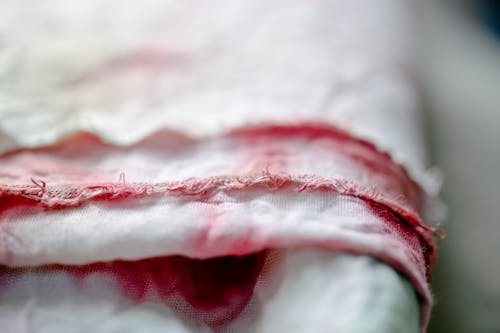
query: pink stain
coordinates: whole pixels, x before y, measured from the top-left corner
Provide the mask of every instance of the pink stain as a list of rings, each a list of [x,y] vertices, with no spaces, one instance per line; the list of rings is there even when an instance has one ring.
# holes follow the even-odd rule
[[[196,322],[203,322],[213,328],[219,327],[238,317],[252,297],[255,284],[265,261],[266,252],[262,251],[254,254],[239,257],[235,256],[228,256],[205,259],[194,259],[181,256],[173,256],[152,258],[134,261],[116,261],[90,264],[82,266],[51,266],[51,269],[63,270],[73,275],[80,283],[91,274],[102,274],[113,278],[119,286],[123,294],[134,302],[139,302],[158,297],[167,305],[181,301],[187,303],[192,310],[179,313],[187,316]]]

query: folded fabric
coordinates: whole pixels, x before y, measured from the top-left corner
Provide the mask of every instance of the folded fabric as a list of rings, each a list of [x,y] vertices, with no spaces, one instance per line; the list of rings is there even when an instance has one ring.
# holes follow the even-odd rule
[[[56,0],[44,2],[7,0],[0,4],[0,36],[5,46],[0,59],[0,263],[4,265],[0,279],[0,324],[6,331],[73,332],[91,330],[97,332],[215,331],[238,332],[393,332],[425,330],[432,302],[428,281],[435,256],[432,227],[424,223],[437,186],[427,171],[418,98],[411,75],[410,3],[392,0],[362,1],[191,1],[89,1],[70,4]]]

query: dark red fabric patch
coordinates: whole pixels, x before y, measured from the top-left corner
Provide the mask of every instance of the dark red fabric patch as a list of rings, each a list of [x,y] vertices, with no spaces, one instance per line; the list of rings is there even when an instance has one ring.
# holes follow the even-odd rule
[[[235,256],[228,256],[205,259],[195,259],[182,256],[172,256],[152,258],[134,261],[125,261],[121,260],[77,266],[56,265],[46,268],[52,270],[63,270],[69,273],[81,282],[89,276],[95,274],[100,274],[112,277],[122,290],[123,294],[135,302],[139,302],[158,297],[181,316],[188,316],[190,320],[206,324],[215,329],[238,317],[252,297],[255,285],[264,263],[266,256],[266,251],[239,257]]]

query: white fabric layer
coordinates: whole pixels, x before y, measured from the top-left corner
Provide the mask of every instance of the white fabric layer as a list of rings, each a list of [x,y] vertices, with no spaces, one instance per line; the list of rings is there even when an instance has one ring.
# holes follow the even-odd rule
[[[299,175],[312,175],[329,179],[342,179],[372,185],[382,182],[390,182],[389,190],[406,185],[401,183],[408,180],[404,178],[403,169],[391,165],[390,159],[381,157],[360,144],[328,137],[310,139],[307,135],[283,136],[262,134],[246,137],[225,137],[201,141],[193,141],[167,133],[151,137],[144,143],[128,147],[109,147],[84,137],[72,140],[54,149],[40,150],[26,150],[15,154],[0,156],[0,184],[19,185],[31,184],[30,178],[43,181],[50,185],[90,184],[103,183],[155,183],[180,181],[192,178],[200,179],[219,176],[241,176],[262,174],[262,172]],[[395,179],[386,179],[393,174]],[[369,164],[375,165],[371,169]]]
[[[64,1],[54,0],[44,2],[8,0],[0,3],[0,35],[4,45],[0,59],[0,131],[3,135],[0,152],[22,146],[30,147],[50,144],[75,131],[90,131],[116,144],[131,144],[161,129],[169,129],[197,137],[216,134],[247,125],[268,123],[295,124],[306,121],[335,124],[360,137],[372,140],[382,149],[390,151],[396,160],[405,164],[416,178],[422,180],[426,164],[417,94],[409,75],[411,48],[409,2],[398,0],[320,0],[313,2],[302,0],[287,1],[243,0],[213,2],[148,0],[139,2],[128,0],[95,0],[69,4]],[[112,8],[113,15],[102,16]]]
[[[139,144],[127,147],[115,147],[100,143],[93,137],[80,135],[62,142],[54,147],[36,150],[23,150],[0,157],[0,183],[9,184],[0,189],[0,194],[11,191],[21,196],[32,197],[46,206],[82,204],[84,197],[91,197],[107,188],[114,188],[118,193],[120,187],[143,188],[151,192],[159,192],[185,185],[199,191],[219,182],[218,188],[244,188],[246,183],[279,183],[279,178],[288,178],[307,186],[318,186],[322,184],[333,184],[337,191],[367,197],[371,200],[389,202],[413,213],[418,213],[422,205],[422,194],[417,184],[411,181],[403,168],[394,164],[388,156],[379,153],[365,143],[347,139],[339,132],[324,128],[320,137],[317,127],[306,128],[300,127],[250,131],[205,141],[194,141],[167,133],[154,135]]]
[[[412,287],[390,268],[368,257],[341,254],[336,255],[329,251],[298,249],[293,249],[280,254],[281,260],[262,276],[256,286],[253,298],[240,318],[225,328],[222,332],[263,333],[286,332],[292,333],[315,332],[355,333],[416,333],[419,329],[419,314],[418,303]],[[124,298],[113,281],[93,274],[77,285],[70,275],[54,272],[32,272],[11,280],[0,293],[0,331],[7,333],[15,332],[60,333],[93,332],[98,333],[138,332],[159,333],[210,332],[209,328],[195,327],[176,316],[165,305],[151,301],[135,305]]]
[[[79,208],[46,211],[42,214],[25,214],[27,208],[22,205],[12,208],[6,215],[12,218],[13,223],[2,222],[0,262],[10,266],[34,266],[48,264],[81,264],[118,259],[136,259],[177,254],[202,258],[233,254],[247,254],[268,247],[281,247],[314,243],[332,247],[345,247],[380,251],[404,259],[407,253],[406,246],[395,239],[387,239],[386,222],[374,213],[363,200],[327,192],[314,192],[302,193],[286,190],[249,189],[242,191],[218,192],[209,197],[168,197],[108,203],[91,202]]]

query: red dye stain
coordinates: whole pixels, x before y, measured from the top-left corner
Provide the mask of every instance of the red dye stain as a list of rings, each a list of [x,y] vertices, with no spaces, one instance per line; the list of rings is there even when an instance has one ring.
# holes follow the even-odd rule
[[[265,260],[266,252],[262,252],[240,257],[228,256],[205,259],[194,259],[181,256],[173,256],[153,258],[134,261],[116,261],[78,266],[56,266],[52,268],[65,270],[81,281],[91,274],[102,274],[112,277],[120,287],[124,295],[136,302],[141,302],[151,298],[160,298],[166,305],[173,305],[173,311],[179,311],[180,315],[196,322],[204,323],[215,329],[238,317],[252,297],[255,285]]]
[[[347,157],[358,165],[360,170],[364,170],[368,174],[378,179],[379,185],[386,185],[382,188],[386,194],[394,192],[394,196],[399,196],[402,194],[415,209],[419,212],[423,207],[423,200],[422,191],[420,187],[410,176],[405,168],[393,160],[389,153],[379,150],[376,145],[366,140],[358,138],[339,128],[319,123],[303,123],[300,125],[290,125],[250,126],[245,128],[234,130],[228,135],[245,140],[251,145],[255,145],[255,141],[267,138],[272,142],[277,142],[277,139],[283,139],[300,138],[308,140],[327,139],[333,143],[331,151],[335,154],[340,154]],[[267,156],[269,161],[277,161],[276,156]],[[255,155],[250,157],[255,160]]]
[[[24,193],[23,189],[19,190],[20,194],[6,194],[2,193],[2,189],[0,187],[0,230],[3,223],[8,222],[17,218],[21,216],[25,216],[39,213],[43,211],[43,207],[37,206],[32,198],[23,197]],[[34,196],[41,195],[43,190],[44,189],[39,188],[32,191]]]

